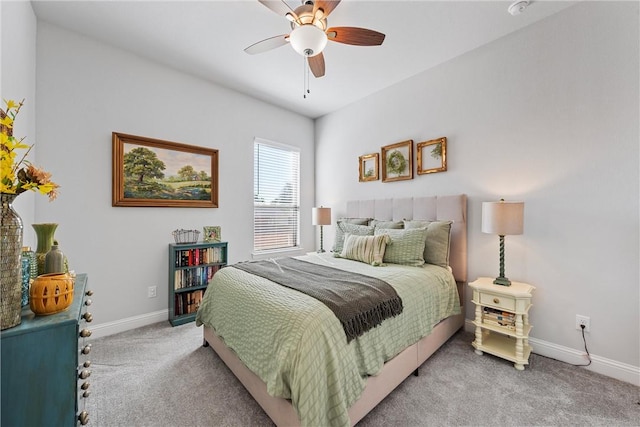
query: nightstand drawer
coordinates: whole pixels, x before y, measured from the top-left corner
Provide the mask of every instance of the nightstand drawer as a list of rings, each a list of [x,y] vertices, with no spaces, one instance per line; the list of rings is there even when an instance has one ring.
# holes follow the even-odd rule
[[[501,295],[494,295],[487,293],[480,293],[480,305],[486,305],[501,309],[508,311],[515,312],[515,299],[506,297]]]

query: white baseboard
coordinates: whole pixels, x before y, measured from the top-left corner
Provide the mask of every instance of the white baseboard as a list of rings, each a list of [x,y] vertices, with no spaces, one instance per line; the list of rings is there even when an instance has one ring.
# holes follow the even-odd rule
[[[640,386],[640,367],[634,366],[591,354],[592,365],[583,368],[616,379]],[[572,364],[583,364],[588,362],[585,352],[577,350],[535,338],[528,338],[533,348],[532,352],[543,356],[548,357]],[[472,322],[472,320],[466,319],[465,324],[465,331],[475,333],[475,327]]]
[[[167,309],[153,312],[105,323],[93,325],[91,326],[92,338],[98,338],[152,324],[164,321],[168,321],[168,311]]]

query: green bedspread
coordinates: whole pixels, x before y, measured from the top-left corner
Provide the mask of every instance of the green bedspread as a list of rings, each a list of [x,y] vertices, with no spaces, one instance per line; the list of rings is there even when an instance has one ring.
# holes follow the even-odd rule
[[[334,258],[329,254],[317,255],[298,257],[305,260],[380,278],[395,288],[404,305],[403,313],[384,322],[348,344],[342,326],[330,309],[313,298],[265,279],[231,267],[218,271],[208,289],[197,313],[196,324],[210,326],[251,370],[265,382],[269,395],[291,399],[303,426],[348,426],[349,422],[347,410],[364,390],[366,376],[377,374],[386,361],[431,332],[433,326],[446,317],[460,312],[458,295],[454,278],[448,270],[428,264],[423,267],[412,267],[389,264],[381,268],[350,260]]]

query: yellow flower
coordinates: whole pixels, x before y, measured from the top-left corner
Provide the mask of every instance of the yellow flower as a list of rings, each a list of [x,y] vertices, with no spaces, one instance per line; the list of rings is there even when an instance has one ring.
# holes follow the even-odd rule
[[[50,202],[56,198],[59,185],[51,181],[51,174],[32,165],[26,158],[32,147],[23,143],[24,138],[18,139],[13,136],[13,123],[25,100],[18,103],[12,100],[5,100],[6,111],[0,109],[0,193],[19,194],[26,191],[35,191],[49,196]],[[27,150],[17,162],[17,150]]]

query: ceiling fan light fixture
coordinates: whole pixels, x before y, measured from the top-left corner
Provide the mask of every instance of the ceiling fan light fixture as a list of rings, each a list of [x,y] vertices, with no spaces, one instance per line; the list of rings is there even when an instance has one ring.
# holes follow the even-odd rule
[[[296,28],[290,33],[289,38],[290,43],[294,50],[304,57],[311,57],[321,53],[326,46],[327,42],[327,36],[324,31],[312,24],[306,24]]]

